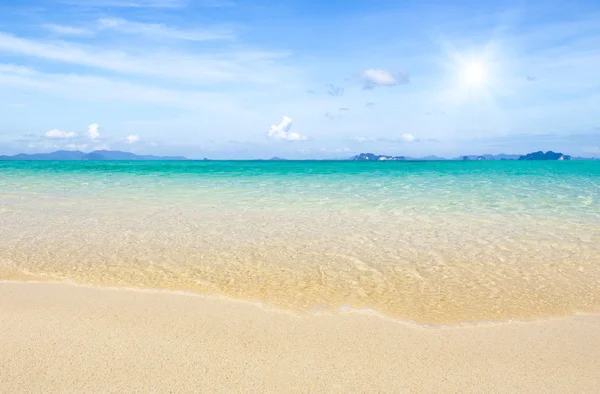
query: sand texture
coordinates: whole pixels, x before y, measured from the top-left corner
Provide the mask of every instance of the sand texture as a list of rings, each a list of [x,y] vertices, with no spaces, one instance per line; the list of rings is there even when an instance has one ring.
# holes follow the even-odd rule
[[[434,392],[600,392],[600,317],[590,315],[531,322],[493,323],[459,327],[425,328],[401,323],[370,314],[353,312],[318,316],[298,316],[267,310],[247,303],[176,294],[88,288],[57,284],[0,282],[0,393],[46,392]]]

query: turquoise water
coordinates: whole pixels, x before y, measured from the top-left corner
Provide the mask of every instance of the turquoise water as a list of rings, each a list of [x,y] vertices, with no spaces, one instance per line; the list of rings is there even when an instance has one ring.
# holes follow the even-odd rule
[[[0,161],[0,278],[71,281],[84,284],[174,289],[248,299],[298,311],[335,310],[341,307],[372,308],[393,316],[421,322],[449,322],[556,315],[598,310],[600,282],[600,161],[549,162],[496,161],[492,162],[211,161],[167,162],[28,162]]]
[[[128,198],[164,198],[171,202],[186,201],[199,204],[213,203],[255,205],[261,208],[285,208],[290,204],[296,207],[350,207],[367,209],[465,211],[495,212],[505,210],[509,213],[540,214],[591,217],[598,219],[600,214],[600,162],[520,162],[512,161],[478,162],[391,162],[381,163],[318,161],[265,162],[249,161],[202,162],[23,162],[0,162],[0,186],[5,194],[21,194],[32,193],[94,197],[99,193],[109,193]]]

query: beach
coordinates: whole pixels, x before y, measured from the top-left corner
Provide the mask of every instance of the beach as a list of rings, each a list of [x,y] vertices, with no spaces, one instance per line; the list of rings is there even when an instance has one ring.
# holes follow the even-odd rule
[[[370,313],[351,312],[307,317],[263,308],[243,302],[169,293],[87,288],[62,284],[18,283],[2,282],[0,286],[2,346],[0,356],[2,392],[390,392],[595,392],[600,391],[600,317],[591,315],[523,322],[484,323],[449,327],[422,327],[399,322]]]
[[[0,0],[0,394],[178,393],[600,393],[600,20],[600,1],[493,1],[111,0]]]

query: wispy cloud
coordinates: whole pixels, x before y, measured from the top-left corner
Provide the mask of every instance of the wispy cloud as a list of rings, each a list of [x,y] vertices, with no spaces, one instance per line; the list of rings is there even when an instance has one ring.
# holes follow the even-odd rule
[[[342,96],[344,93],[344,88],[335,86],[336,85],[331,84],[329,85],[328,86],[328,94],[331,96]]]
[[[345,87],[337,86],[333,84],[328,84],[317,88],[306,90],[310,94],[318,94],[325,93],[329,95],[329,96],[338,97],[343,96],[345,91]]]
[[[183,80],[194,83],[213,84],[225,82],[244,82],[274,84],[280,81],[287,69],[273,64],[274,60],[286,57],[287,53],[275,52],[237,51],[198,55],[177,52],[153,51],[143,51],[133,53],[83,45],[61,41],[45,41],[22,38],[0,32],[0,52],[49,60],[121,73]]]
[[[400,140],[406,142],[411,143],[416,141],[416,137],[412,134],[408,133],[405,133],[400,135]]]
[[[111,7],[134,8],[142,8],[146,7],[151,8],[179,8],[184,7],[188,2],[184,0],[62,0],[61,2],[65,4],[92,7]]]
[[[31,75],[35,74],[35,70],[31,68],[23,66],[11,64],[6,64],[0,63],[0,73],[12,74],[17,75]]]
[[[139,142],[140,140],[140,136],[138,135],[130,135],[126,137],[125,137],[124,141],[130,144],[134,144]]]
[[[304,141],[308,139],[307,137],[295,132],[291,132],[290,130],[292,126],[292,120],[289,116],[284,116],[281,122],[276,125],[272,125],[270,129],[266,135],[270,138],[291,141]]]
[[[360,143],[376,142],[393,143],[407,143],[420,142],[420,140],[410,133],[404,133],[395,138],[386,138],[364,137],[364,136],[352,138],[353,140]]]
[[[90,36],[94,34],[94,32],[87,28],[82,28],[64,25],[50,24],[45,24],[41,26],[51,32],[58,35],[65,36]]]
[[[0,69],[0,86],[9,86],[38,91],[58,97],[95,102],[100,101],[109,101],[132,102],[164,105],[195,110],[202,109],[225,110],[230,107],[236,102],[231,97],[218,93],[200,92],[163,88],[112,79],[104,77],[68,74],[41,73],[29,68],[19,68],[18,66],[2,65]],[[87,94],[94,91],[93,95]],[[2,70],[7,68],[8,72]]]
[[[358,77],[364,89],[373,89],[378,86],[388,86],[386,87],[395,86],[401,84],[407,84],[410,80],[409,75],[402,71],[394,73],[379,69],[370,68],[363,71]]]
[[[360,143],[371,142],[375,142],[378,140],[376,139],[371,137],[367,137],[359,136],[360,137],[355,137],[351,139],[353,140]]]
[[[404,71],[392,72],[380,69],[370,68],[346,78],[342,84],[347,87],[356,86],[357,84],[362,87],[363,90],[371,90],[377,87],[390,87],[410,83],[410,76]],[[306,92],[312,94],[317,94],[324,91],[331,96],[343,96],[345,92],[346,88],[335,84],[329,84],[316,89],[311,89]],[[370,106],[368,102],[366,106]]]
[[[231,30],[223,28],[216,28],[192,29],[188,30],[172,28],[162,24],[147,23],[143,23],[117,18],[103,18],[98,21],[98,28],[102,30],[112,30],[127,34],[140,35],[157,40],[176,40],[199,41],[204,41],[228,39],[233,39],[234,35]]]
[[[350,109],[351,108],[345,107],[341,107],[336,110],[332,111],[329,111],[324,114],[324,116],[330,119],[334,119],[343,117],[345,114],[349,113]]]

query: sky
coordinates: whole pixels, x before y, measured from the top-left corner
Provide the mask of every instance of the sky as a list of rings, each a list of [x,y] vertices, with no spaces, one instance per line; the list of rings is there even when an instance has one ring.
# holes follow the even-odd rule
[[[448,1],[173,0],[1,0],[0,5],[0,154],[48,152],[60,149],[88,151],[99,149],[123,150],[138,153],[221,159],[249,159],[276,156],[298,159],[345,158],[361,152],[419,157],[431,155],[450,157],[469,154],[525,153],[540,150],[553,150],[577,156],[600,157],[600,3],[593,1],[562,2],[554,1]]]

